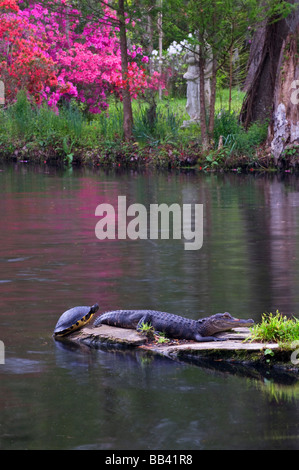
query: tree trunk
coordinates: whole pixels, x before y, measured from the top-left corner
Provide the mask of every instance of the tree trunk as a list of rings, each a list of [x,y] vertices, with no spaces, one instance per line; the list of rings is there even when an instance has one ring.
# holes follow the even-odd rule
[[[215,118],[216,91],[217,83],[217,65],[218,67],[217,59],[215,55],[215,52],[212,48],[212,66],[211,89],[210,103],[209,116],[209,127],[208,131],[210,144],[213,139],[214,134]],[[212,23],[214,32],[216,30],[217,20],[216,9],[215,4],[215,0],[213,0],[211,6],[213,9]]]
[[[200,46],[199,59],[199,67],[200,89],[200,121],[201,129],[202,147],[205,152],[209,146],[209,141],[208,137],[206,119],[206,111],[205,88],[205,49],[203,45],[203,40]]]
[[[213,138],[215,122],[215,109],[216,97],[217,75],[217,59],[213,56],[212,76],[211,83],[211,97],[210,101],[209,120],[209,136],[211,140]]]
[[[147,52],[148,57],[152,57],[152,52],[154,48],[153,43],[154,33],[153,20],[151,15],[149,11],[149,13],[147,16],[147,37],[148,41]],[[149,62],[149,72],[151,77],[154,71],[153,62],[151,59]]]
[[[120,41],[121,59],[122,75],[122,79],[126,84],[123,90],[123,109],[124,121],[123,125],[124,133],[124,139],[127,141],[132,138],[133,120],[132,106],[128,80],[128,64],[127,43],[127,39],[125,21],[125,15],[124,0],[118,0],[118,18],[120,26]]]
[[[233,76],[233,44],[232,44],[230,49],[229,58],[229,112],[231,112],[232,98],[232,94]]]
[[[260,28],[255,34],[252,45],[252,50],[249,61],[248,74],[245,84],[247,94],[241,112],[240,118],[246,128],[254,121],[264,122],[269,120],[268,137],[268,142],[276,164],[285,149],[299,145],[299,109],[298,105],[299,87],[299,63],[298,58],[299,50],[299,11],[298,9],[287,18],[274,23],[269,21]],[[294,3],[299,3],[299,0],[294,0]]]
[[[159,73],[161,77],[162,71],[163,51],[163,22],[162,11],[158,13],[157,27],[158,33],[159,53]],[[162,89],[160,85],[159,86],[159,98],[161,101],[162,97]],[[161,9],[163,0],[160,0],[159,2],[160,4]]]
[[[274,108],[273,113],[272,120],[269,127],[268,138],[272,153],[276,162],[285,150],[292,148],[299,145],[299,63],[298,59],[299,49],[299,23],[294,33],[289,33],[283,44],[278,65],[280,72],[277,78],[274,94],[273,104]]]

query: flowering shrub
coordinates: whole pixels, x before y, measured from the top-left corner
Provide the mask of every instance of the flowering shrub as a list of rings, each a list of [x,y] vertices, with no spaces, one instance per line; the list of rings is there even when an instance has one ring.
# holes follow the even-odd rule
[[[142,47],[133,46],[129,52],[129,62],[127,79],[123,80],[121,70],[121,58],[118,34],[119,28],[108,25],[101,19],[97,20],[93,18],[82,29],[78,29],[81,12],[63,1],[61,8],[52,11],[37,2],[24,9],[19,8],[16,0],[0,0],[0,69],[1,79],[5,81],[8,101],[12,101],[20,89],[25,88],[38,105],[44,99],[50,107],[58,112],[57,104],[63,95],[67,98],[74,97],[85,104],[90,113],[98,113],[108,108],[107,97],[114,93],[121,101],[123,89],[128,86],[132,97],[136,98],[148,88],[155,89],[163,85],[157,71],[151,78],[147,75],[144,65],[150,60],[143,53]],[[105,16],[116,20],[106,8]],[[127,17],[126,24],[131,20]]]
[[[53,60],[49,57],[45,50],[45,45],[35,37],[34,30],[22,17],[19,13],[19,8],[15,0],[4,0],[0,2],[0,75],[6,86],[6,97],[7,101],[11,101],[20,89],[25,87],[38,104],[41,100],[40,94],[46,84],[47,87],[56,81],[55,68]]]
[[[165,78],[165,82],[168,90],[176,96],[186,96],[186,81],[182,78],[187,69],[184,59],[185,54],[193,47],[191,43],[192,39],[192,34],[189,34],[189,41],[186,39],[179,42],[173,41],[169,46],[167,50],[163,51],[162,62],[162,74]],[[157,50],[153,50],[150,59],[153,68],[156,70],[160,70],[159,57],[159,53]]]

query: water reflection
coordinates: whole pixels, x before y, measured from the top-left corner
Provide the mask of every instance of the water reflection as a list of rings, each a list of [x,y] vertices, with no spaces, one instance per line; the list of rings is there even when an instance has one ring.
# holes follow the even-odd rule
[[[5,342],[6,364],[0,368],[0,448],[194,449],[299,448],[297,376],[277,377],[267,371],[220,363],[216,365],[181,363],[131,352],[69,348],[53,341],[51,334],[59,316],[70,307],[98,302],[102,311],[120,308],[154,308],[195,318],[228,310],[234,315],[259,321],[263,312],[279,310],[284,314],[298,313],[299,300],[296,280],[298,276],[299,180],[291,176],[250,177],[242,175],[207,175],[176,173],[73,170],[69,172],[46,168],[17,167],[1,167],[0,178],[1,229],[0,234],[0,339]],[[184,240],[100,241],[95,238],[95,208],[101,203],[117,204],[118,195],[126,195],[128,204],[141,203],[147,207],[153,203],[204,203],[204,243],[201,250],[192,253],[184,250]]]

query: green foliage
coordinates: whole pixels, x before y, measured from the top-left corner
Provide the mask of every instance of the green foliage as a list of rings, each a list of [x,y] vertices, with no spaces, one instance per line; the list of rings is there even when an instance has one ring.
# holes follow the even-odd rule
[[[223,148],[212,151],[209,152],[205,159],[205,163],[203,167],[204,170],[212,168],[216,168],[224,162],[229,156],[229,152],[227,148],[223,147]]]
[[[153,326],[149,323],[141,323],[141,324],[138,329],[139,332],[143,334],[150,340],[154,340],[159,344],[164,344],[169,342],[169,340],[165,335],[163,332],[160,332],[156,333]]]
[[[215,119],[214,134],[214,141],[218,144],[221,135],[225,141],[231,136],[240,134],[240,125],[238,121],[238,115],[234,112],[231,113],[227,111],[221,111],[218,116],[217,115]]]
[[[30,137],[33,131],[32,126],[32,120],[34,115],[34,111],[31,106],[27,99],[26,92],[22,90],[18,93],[17,100],[14,105],[9,108],[7,112],[7,117],[9,121],[10,132],[14,135],[19,136],[23,136]]]
[[[153,146],[171,141],[176,141],[178,138],[181,121],[180,117],[169,107],[160,108],[154,112],[154,116],[150,114],[151,108],[146,107],[141,109],[139,113],[135,116],[133,133],[136,140],[140,142],[149,144]]]
[[[125,154],[128,161],[137,158],[134,149],[139,150],[144,147],[150,147],[159,148],[159,153],[153,154],[152,158],[155,163],[164,165],[168,163],[172,166],[180,165],[182,150],[190,148],[190,141],[195,148],[200,149],[200,126],[196,124],[182,129],[183,120],[188,120],[185,99],[171,99],[158,102],[157,107],[153,108],[141,101],[135,102],[133,107],[135,144],[129,148],[127,154],[123,140],[123,115],[122,108],[112,103],[107,114],[88,116],[73,102],[64,104],[57,115],[45,105],[38,108],[29,103],[24,92],[20,92],[15,103],[6,110],[0,110],[0,142],[3,148],[10,150],[12,154],[18,149],[25,147],[38,153],[41,149],[43,154],[54,154],[61,157],[61,161],[69,165],[79,153],[89,151],[96,153],[107,155],[112,159],[119,158],[120,154]],[[215,149],[206,156],[206,167],[213,168],[220,166],[232,155],[240,156],[244,155],[253,156],[257,148],[263,141],[266,135],[266,125],[254,124],[246,132],[238,121],[237,111],[233,113],[223,111],[215,118],[215,131],[214,135]],[[240,108],[239,93],[235,93],[234,106],[236,110]],[[219,136],[223,136],[223,148],[218,149]],[[218,95],[216,106],[219,108],[221,102]],[[222,91],[222,97],[226,96],[226,92]]]
[[[61,141],[66,135],[79,140],[82,134],[83,126],[83,117],[81,112],[76,108],[71,105],[65,106],[58,116],[45,105],[40,108],[34,106],[28,101],[25,91],[19,91],[16,102],[4,112],[1,113],[2,126],[0,132],[10,131],[11,136],[21,138],[28,140],[36,138],[42,147],[56,140]]]
[[[162,344],[169,343],[170,341],[165,335],[163,332],[159,332],[157,336],[156,334],[156,340],[158,344]]]
[[[281,344],[290,343],[299,340],[299,320],[296,318],[288,318],[285,316],[281,315],[277,309],[275,316],[271,313],[262,315],[262,321],[261,323],[250,328],[251,332],[250,341],[277,342]]]
[[[103,113],[97,116],[95,120],[91,124],[92,127],[97,130],[99,135],[106,140],[112,141],[116,138],[123,138],[123,113],[121,108],[117,106],[111,106],[109,109],[109,113]]]
[[[153,326],[149,323],[141,323],[141,324],[138,329],[138,331],[146,336],[149,340],[153,340],[154,338],[154,330]]]
[[[292,147],[286,148],[283,152],[282,156],[283,158],[287,158],[299,156],[299,145],[295,145]]]
[[[267,135],[268,123],[260,123],[256,122],[251,125],[247,131],[243,129],[237,137],[235,141],[235,151],[237,155],[243,154],[248,156],[252,156],[256,150],[266,139]]]
[[[253,123],[246,131],[243,126],[239,123],[237,114],[225,111],[220,113],[215,119],[214,138],[217,147],[221,135],[223,139],[223,144],[228,156],[233,154],[239,156],[244,155],[252,157],[258,147],[265,141],[267,134],[268,123]]]
[[[64,106],[60,114],[60,116],[67,124],[68,132],[72,135],[79,139],[82,135],[84,120],[82,112],[78,108],[75,103],[71,103],[65,106]]]
[[[147,323],[142,322],[139,327],[138,330],[138,331],[142,333],[146,333],[150,331],[154,331],[152,326],[151,324],[146,322]]]

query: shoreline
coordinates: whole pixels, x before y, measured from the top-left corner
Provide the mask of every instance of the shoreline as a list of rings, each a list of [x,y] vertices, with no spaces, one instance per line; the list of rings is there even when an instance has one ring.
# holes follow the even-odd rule
[[[183,170],[190,169],[205,172],[220,172],[229,171],[241,173],[258,172],[299,173],[299,153],[282,157],[275,163],[268,149],[264,146],[257,151],[255,157],[245,156],[231,156],[227,158],[221,158],[214,150],[212,159],[208,154],[203,155],[200,144],[191,144],[187,147],[170,144],[162,144],[156,147],[147,146],[141,147],[135,142],[116,142],[109,148],[101,142],[98,147],[93,149],[77,148],[68,156],[51,146],[45,147],[40,146],[35,142],[26,143],[21,141],[16,145],[8,144],[0,149],[0,163],[28,163],[61,167],[75,166],[79,167],[86,166],[110,168],[120,167],[125,168],[141,168],[174,169]]]

